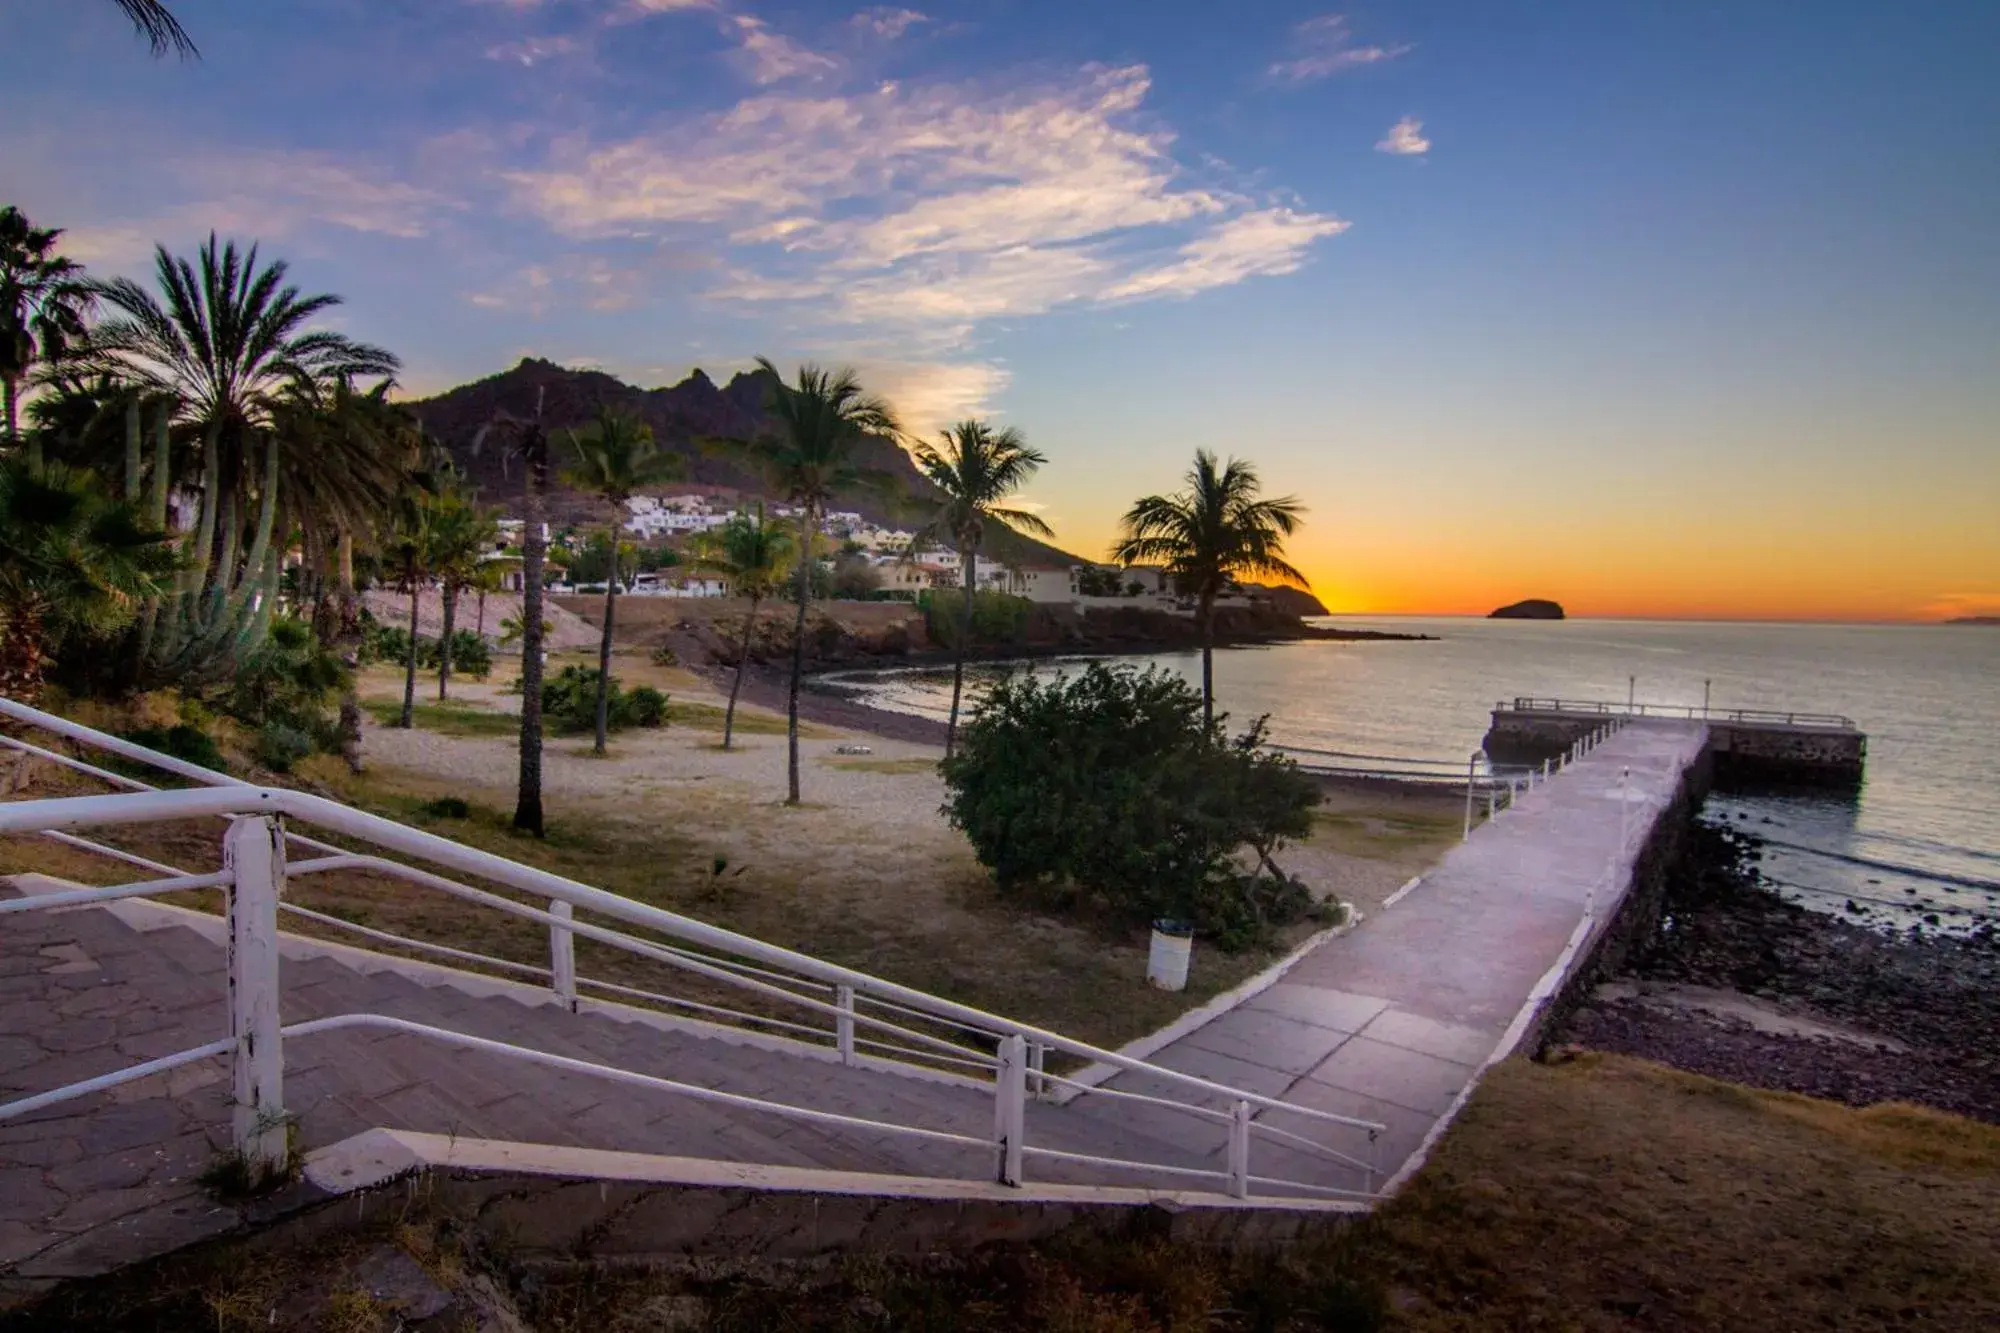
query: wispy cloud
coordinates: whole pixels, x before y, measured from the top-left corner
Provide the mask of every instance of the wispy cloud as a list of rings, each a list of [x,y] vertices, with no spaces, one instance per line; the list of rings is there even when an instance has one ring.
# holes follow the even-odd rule
[[[1345,14],[1329,14],[1303,21],[1294,27],[1290,35],[1291,55],[1272,64],[1267,72],[1276,81],[1292,84],[1312,82],[1349,70],[1392,60],[1414,49],[1410,44],[1389,45],[1355,45]]]
[[[931,21],[928,16],[914,9],[878,6],[858,12],[849,22],[881,39],[892,41],[900,37],[913,26]]]
[[[1431,149],[1431,141],[1422,134],[1423,121],[1407,116],[1395,123],[1375,146],[1377,151],[1393,155],[1406,156],[1422,156]]]
[[[328,227],[405,239],[423,238],[462,204],[438,190],[405,181],[372,166],[351,163],[323,154],[233,149],[211,157],[176,158],[171,163],[173,179],[190,197],[117,225],[74,227],[65,234],[65,250],[84,262],[99,267],[129,268],[144,263],[157,242],[175,251],[189,249],[212,231],[246,241],[277,241],[291,238],[312,227]]]
[[[546,60],[580,53],[588,49],[590,45],[582,38],[569,33],[525,38],[489,46],[485,52],[486,58],[531,67]]]
[[[576,243],[697,237],[729,251],[728,269],[703,290],[708,301],[782,309],[787,327],[858,349],[855,360],[895,366],[942,421],[1005,384],[1003,371],[968,356],[986,324],[1068,306],[1178,297],[1299,268],[1315,243],[1346,230],[1343,220],[1231,186],[1225,166],[1208,161],[1193,169],[1176,158],[1174,134],[1146,112],[1151,76],[1143,66],[1088,68],[1042,83],[882,84],[869,91],[819,94],[767,91],[719,112],[657,125],[644,134],[602,143],[581,135],[551,142],[539,164],[502,173],[518,204]],[[912,363],[867,354],[891,347],[931,357]]]
[[[1151,296],[1186,296],[1218,287],[1233,285],[1255,276],[1273,276],[1296,272],[1313,242],[1345,232],[1351,224],[1345,220],[1284,207],[1270,207],[1237,215],[1181,247],[1179,259],[1135,274],[1106,292],[1109,298],[1124,299]]]
[[[836,72],[840,64],[829,56],[810,50],[777,33],[761,20],[745,15],[735,15],[730,19],[740,44],[738,60],[754,83],[766,85],[803,77],[822,77]]]

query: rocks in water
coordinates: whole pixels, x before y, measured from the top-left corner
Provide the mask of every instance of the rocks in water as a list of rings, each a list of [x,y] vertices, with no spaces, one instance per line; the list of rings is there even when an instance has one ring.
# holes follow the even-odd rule
[[[1497,619],[1560,620],[1566,619],[1564,608],[1556,601],[1544,599],[1526,599],[1493,610],[1486,618]]]
[[[1656,1060],[1713,1077],[1858,1104],[1901,1099],[2000,1123],[2000,960],[2000,928],[1988,925],[1965,935],[1918,927],[1898,932],[1871,922],[1867,908],[1850,901],[1847,921],[1786,902],[1759,882],[1754,835],[1699,824],[1666,894],[1662,929],[1629,968],[1633,980],[1750,994],[1802,1020],[1891,1039],[1901,1050],[1761,1030],[1724,1014],[1670,1011],[1602,993],[1576,1015],[1557,1039]]]

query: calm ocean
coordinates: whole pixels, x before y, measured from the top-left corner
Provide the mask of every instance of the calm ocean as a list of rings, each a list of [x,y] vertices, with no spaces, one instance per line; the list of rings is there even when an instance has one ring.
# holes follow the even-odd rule
[[[1338,618],[1321,624],[1437,635],[1432,642],[1310,642],[1217,652],[1217,704],[1239,718],[1270,714],[1272,740],[1310,761],[1383,770],[1460,774],[1485,732],[1493,703],[1521,694],[1603,701],[1701,705],[1706,684],[1712,706],[1836,713],[1852,717],[1869,736],[1867,779],[1858,797],[1818,793],[1714,798],[1709,809],[1767,840],[1762,870],[1781,890],[1812,906],[1843,912],[1850,899],[1906,922],[1933,913],[1946,928],[2000,915],[2000,629],[1976,627],[1715,623],[1588,620],[1527,622],[1456,618]],[[942,717],[949,700],[949,673],[926,670],[841,675],[877,706]],[[1199,678],[1198,655],[1178,653],[1136,658]]]

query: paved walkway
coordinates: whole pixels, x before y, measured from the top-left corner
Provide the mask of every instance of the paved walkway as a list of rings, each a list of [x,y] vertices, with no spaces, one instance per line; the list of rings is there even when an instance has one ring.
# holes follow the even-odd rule
[[[1274,985],[1147,1057],[1156,1064],[1304,1106],[1387,1124],[1374,1149],[1383,1179],[1398,1177],[1491,1060],[1506,1054],[1502,1041],[1543,977],[1562,960],[1589,903],[1600,920],[1609,916],[1629,879],[1632,859],[1706,741],[1698,724],[1665,722],[1631,725],[1448,853],[1413,890],[1355,930],[1324,942],[1291,966]],[[1252,1172],[1284,1175],[1300,1156],[1258,1146]],[[1126,1118],[1133,1127],[1166,1134],[1168,1112],[1144,1108]],[[1305,1118],[1274,1113],[1271,1124],[1335,1144]],[[1120,1075],[1102,1086],[1150,1093],[1156,1080]],[[1627,804],[1628,847],[1619,849],[1621,788]]]
[[[1635,724],[1455,849],[1400,902],[1296,961],[1273,985],[1155,1052],[1155,1063],[1245,1090],[1388,1125],[1374,1151],[1375,1185],[1404,1171],[1502,1046],[1540,980],[1564,959],[1589,900],[1606,916],[1634,853],[1705,741],[1698,726]],[[284,1093],[310,1150],[371,1127],[856,1171],[990,1179],[992,1152],[826,1128],[456,1049],[405,1034],[345,1031],[288,1042]],[[214,1203],[194,1181],[225,1143],[229,1075],[219,1058],[0,1125],[0,1286],[96,1272],[234,1226],[237,1214]],[[630,1011],[566,1013],[540,992],[436,968],[367,970],[311,941],[288,939],[282,972],[286,1021],[347,1012],[379,1012],[717,1088],[850,1115],[986,1136],[992,1128],[990,1091],[832,1063],[631,1019]],[[212,922],[192,930],[168,909],[128,904],[0,917],[0,1101],[86,1078],[219,1037],[226,1024],[222,954]],[[1031,1106],[1027,1143],[1046,1149],[1212,1170],[1224,1166],[1225,1129],[1182,1112],[1087,1092],[1066,1104]],[[1256,1139],[1252,1174],[1354,1190],[1364,1181],[1324,1155]],[[1186,1176],[1149,1175],[1029,1157],[1030,1181],[1190,1188]],[[1266,1123],[1345,1152],[1366,1152],[1357,1133],[1279,1111]],[[1119,1075],[1102,1088],[1186,1098],[1156,1077]],[[1621,771],[1630,768],[1628,850],[1619,851]]]

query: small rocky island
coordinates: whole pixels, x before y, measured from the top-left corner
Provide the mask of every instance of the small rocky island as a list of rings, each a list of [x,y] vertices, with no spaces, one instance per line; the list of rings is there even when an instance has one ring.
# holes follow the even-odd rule
[[[1555,601],[1543,599],[1526,599],[1496,609],[1489,613],[1489,619],[1560,620],[1566,619],[1563,607]]]
[[[2000,616],[1984,615],[1975,615],[1948,619],[1942,623],[1949,625],[2000,627]]]

